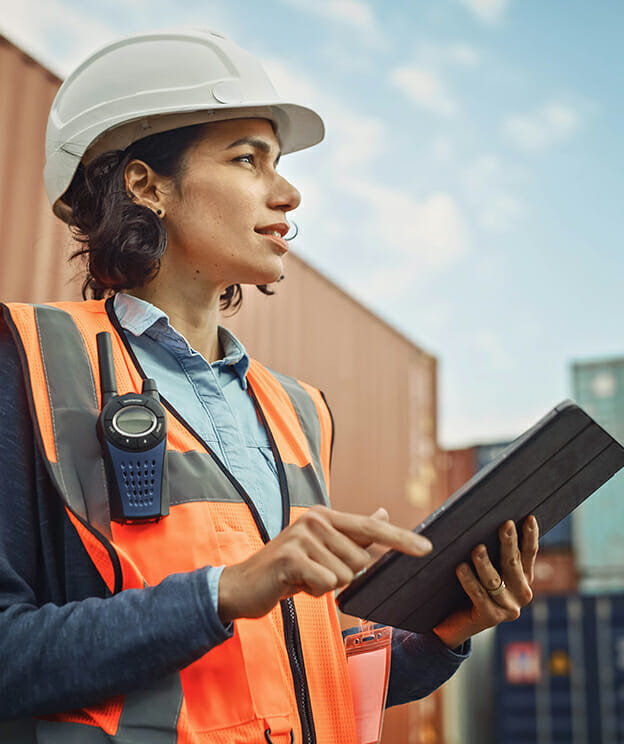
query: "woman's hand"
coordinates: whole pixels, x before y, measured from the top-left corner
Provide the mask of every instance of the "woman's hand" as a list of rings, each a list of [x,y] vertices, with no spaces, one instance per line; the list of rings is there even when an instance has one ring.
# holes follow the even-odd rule
[[[379,510],[371,517],[350,514],[315,505],[256,553],[243,562],[225,567],[220,578],[218,611],[224,625],[239,617],[255,618],[265,615],[281,600],[299,592],[320,596],[350,583],[358,572],[373,562],[376,558],[366,549],[378,545],[417,556],[426,555],[431,549],[431,544],[426,538],[389,523],[384,510]]]
[[[470,637],[483,630],[518,618],[521,608],[528,604],[533,596],[531,586],[534,576],[534,568],[538,547],[539,530],[535,516],[529,516],[523,524],[521,548],[518,543],[518,535],[513,521],[506,522],[498,531],[501,545],[500,574],[492,565],[484,545],[476,546],[471,555],[477,576],[466,562],[457,567],[457,577],[473,604],[471,608],[453,613],[433,630],[449,648],[457,648]]]

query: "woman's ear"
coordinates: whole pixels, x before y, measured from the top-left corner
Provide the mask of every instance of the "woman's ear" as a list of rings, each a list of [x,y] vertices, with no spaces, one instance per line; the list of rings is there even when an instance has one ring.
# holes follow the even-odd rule
[[[163,184],[163,178],[154,172],[152,168],[141,160],[135,159],[127,163],[124,173],[125,188],[128,195],[135,203],[150,209],[162,218],[165,212]]]

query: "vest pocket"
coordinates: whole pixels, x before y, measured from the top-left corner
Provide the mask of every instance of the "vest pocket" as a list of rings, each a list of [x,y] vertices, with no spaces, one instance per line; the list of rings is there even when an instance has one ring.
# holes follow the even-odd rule
[[[181,672],[185,701],[186,714],[191,728],[198,732],[213,731],[261,719],[288,718],[292,709],[290,692],[293,682],[284,676],[283,658],[285,651],[281,629],[281,615],[278,608],[259,620],[242,618],[235,621],[234,635]],[[227,529],[216,533],[221,559],[226,565],[243,561],[252,554],[253,548],[247,534],[241,531]]]

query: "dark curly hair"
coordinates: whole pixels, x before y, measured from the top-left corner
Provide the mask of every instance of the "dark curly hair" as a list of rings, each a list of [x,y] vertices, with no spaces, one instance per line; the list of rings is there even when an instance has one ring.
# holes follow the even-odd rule
[[[64,199],[72,209],[73,217],[71,227],[73,236],[83,246],[72,255],[72,259],[82,256],[86,258],[87,267],[82,289],[83,298],[101,299],[112,292],[142,286],[156,276],[160,268],[160,260],[166,249],[166,233],[163,223],[152,210],[133,201],[125,187],[124,174],[127,164],[134,159],[142,160],[160,175],[172,178],[176,186],[183,173],[186,153],[199,139],[206,124],[198,124],[148,136],[133,143],[124,150],[114,150],[103,153],[86,166],[80,164]],[[238,309],[243,301],[240,283],[228,287],[220,297],[221,309]],[[269,296],[274,293],[266,285],[258,285],[258,289]]]

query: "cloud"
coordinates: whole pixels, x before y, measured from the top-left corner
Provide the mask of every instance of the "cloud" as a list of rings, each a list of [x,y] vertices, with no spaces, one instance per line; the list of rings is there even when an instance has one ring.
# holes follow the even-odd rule
[[[460,108],[456,98],[451,92],[442,75],[458,68],[473,68],[480,64],[482,56],[478,49],[468,43],[460,42],[441,44],[425,41],[417,46],[411,63],[394,68],[390,74],[390,83],[401,91],[413,102],[422,107],[439,115],[448,117],[457,113]]]
[[[459,108],[458,104],[447,88],[443,81],[435,71],[421,66],[395,68],[392,72],[390,78],[391,83],[400,90],[412,101],[418,105],[436,114],[449,117],[456,114]]]
[[[582,121],[579,112],[570,106],[558,103],[550,103],[533,112],[525,114],[517,114],[509,116],[503,121],[503,132],[506,137],[517,146],[526,151],[536,151],[545,149],[568,139],[580,128]]]
[[[419,202],[409,192],[367,180],[346,177],[340,183],[348,188],[351,194],[358,197],[366,203],[367,224],[374,225],[377,233],[383,236],[388,248],[397,255],[411,256],[418,254],[421,261],[430,266],[444,265],[464,252],[467,244],[464,225],[460,210],[455,201],[447,192],[434,193]]]
[[[320,90],[310,79],[293,69],[292,64],[278,58],[263,59],[263,65],[283,98],[310,106],[319,112],[329,124],[326,145],[329,145],[332,161],[332,169],[334,173],[346,170],[360,169],[372,162],[381,152],[385,136],[385,127],[382,121],[372,116],[361,114],[350,109],[334,97]]]
[[[433,140],[430,147],[430,153],[434,160],[442,164],[450,164],[453,162],[455,153],[455,146],[452,139],[444,135],[436,135]]]
[[[21,2],[6,3],[3,7],[0,23],[0,31],[5,33],[24,49],[54,72],[63,77],[96,48],[119,36],[119,30],[114,25],[100,21],[87,12],[83,12],[56,0],[47,0],[43,3],[32,0],[21,0]]]
[[[378,33],[379,25],[370,6],[360,0],[315,0],[311,2],[307,0],[283,0],[286,4],[306,12],[312,13],[316,15],[367,34]]]
[[[486,24],[491,25],[495,24],[501,20],[509,4],[509,0],[458,0],[463,5],[480,21]]]
[[[512,370],[514,365],[514,360],[507,350],[503,339],[496,333],[487,329],[479,329],[473,336],[471,340],[471,344],[479,356],[482,365],[488,367],[491,371],[498,372],[506,372]]]
[[[445,192],[434,193],[419,201],[406,191],[387,186],[368,180],[347,178],[341,181],[341,187],[363,202],[360,242],[374,240],[377,256],[383,251],[383,258],[363,277],[359,289],[369,296],[399,296],[451,264],[468,250],[470,243],[467,227],[460,207],[452,196]]]
[[[319,8],[326,8],[327,15],[337,20],[364,30],[373,30],[376,26],[373,14],[369,6],[356,0],[329,0],[327,3],[317,0],[314,5]]]
[[[326,265],[323,270],[344,284],[356,295],[363,298],[391,296],[406,292],[446,268],[466,252],[470,246],[469,231],[461,207],[451,194],[442,190],[417,198],[406,188],[397,188],[381,181],[374,173],[374,163],[384,152],[390,141],[384,122],[370,115],[354,111],[295,69],[292,64],[278,57],[262,61],[281,94],[317,108],[328,121],[327,141],[315,156],[314,177],[308,168],[297,173],[297,157],[283,166],[305,195],[300,213],[302,233],[296,244],[306,259]],[[439,157],[450,157],[450,143],[439,141]],[[322,188],[314,183],[315,176],[322,182]]]
[[[264,57],[261,61],[263,66],[282,98],[287,99],[313,107],[320,107],[327,98],[313,81],[294,67],[289,61],[278,57]]]
[[[427,41],[419,44],[416,50],[416,57],[423,65],[439,68],[443,66],[447,66],[474,67],[480,64],[482,58],[482,54],[477,48],[470,44],[462,41],[444,44]]]
[[[481,56],[478,50],[469,44],[464,43],[450,44],[447,50],[450,59],[455,62],[463,66],[470,67],[475,67],[480,63]]]
[[[501,193],[492,196],[487,202],[483,204],[479,218],[480,223],[483,228],[490,232],[505,232],[509,230],[520,216],[523,214],[525,207],[522,201],[513,195]]]
[[[465,193],[465,197],[475,211],[477,220],[480,226],[487,231],[499,233],[509,230],[524,211],[524,204],[514,193],[514,182],[517,177],[496,157],[490,154],[486,154],[477,158],[466,167],[461,175],[461,182]]]

